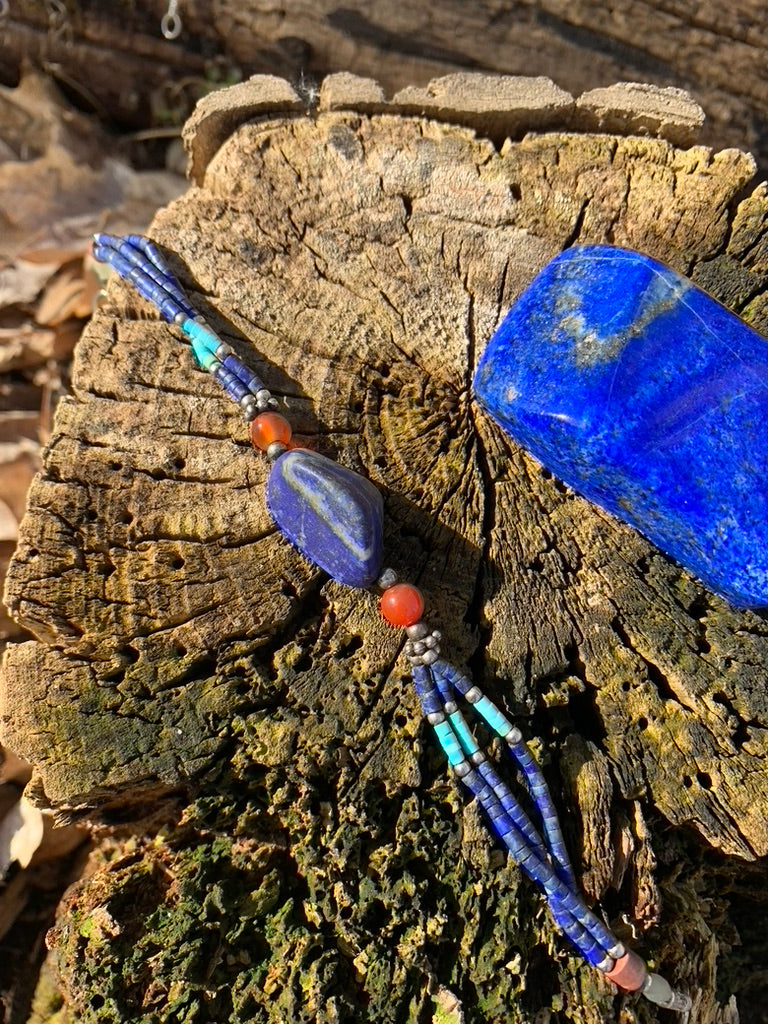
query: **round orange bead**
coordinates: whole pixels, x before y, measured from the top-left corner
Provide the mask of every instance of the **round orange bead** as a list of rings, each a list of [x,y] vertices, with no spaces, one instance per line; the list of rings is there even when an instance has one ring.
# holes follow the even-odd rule
[[[384,619],[393,626],[404,627],[414,624],[420,620],[424,609],[424,600],[420,591],[414,585],[403,583],[397,583],[385,590],[380,600],[380,610]]]
[[[266,451],[270,444],[277,441],[288,444],[292,435],[292,430],[289,421],[279,413],[268,411],[260,412],[251,422],[249,430],[252,444],[261,450]]]
[[[647,970],[644,962],[634,951],[628,950],[625,954],[617,959],[613,967],[605,976],[620,988],[629,992],[634,992],[641,988],[647,976]]]

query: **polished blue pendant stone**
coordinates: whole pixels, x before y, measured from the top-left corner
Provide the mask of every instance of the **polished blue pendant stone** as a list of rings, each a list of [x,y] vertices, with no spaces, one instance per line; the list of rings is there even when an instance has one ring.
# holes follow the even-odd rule
[[[478,402],[520,444],[554,474],[590,500],[636,528],[715,591],[741,607],[768,606],[768,341],[688,280],[647,256],[613,247],[585,246],[569,249],[550,262],[517,301],[488,344],[475,374],[474,389]]]
[[[379,576],[382,559],[383,503],[381,493],[370,481],[324,456],[307,449],[293,449],[280,456],[272,466],[267,482],[266,501],[270,512],[281,533],[310,561],[322,568],[337,582],[355,587],[369,587]]]

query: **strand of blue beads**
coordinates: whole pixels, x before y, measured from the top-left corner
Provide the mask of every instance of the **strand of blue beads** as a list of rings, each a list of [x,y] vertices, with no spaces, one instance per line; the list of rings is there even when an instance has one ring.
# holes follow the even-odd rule
[[[555,923],[585,958],[625,991],[640,992],[658,1005],[682,1011],[690,1009],[690,997],[674,991],[662,977],[648,972],[641,958],[626,949],[586,905],[576,883],[553,802],[542,773],[518,730],[472,681],[439,656],[440,634],[423,621],[424,601],[418,588],[398,581],[392,570],[381,571],[382,555],[383,502],[379,491],[366,479],[316,452],[290,447],[292,429],[287,419],[275,411],[276,401],[262,383],[195,311],[154,243],[138,235],[123,239],[101,234],[94,238],[94,256],[110,265],[188,338],[198,365],[214,375],[230,398],[239,404],[249,425],[251,440],[272,462],[267,484],[267,505],[280,532],[308,559],[342,584],[366,588],[377,582],[381,591],[380,609],[385,621],[406,631],[404,651],[411,664],[413,680],[426,717],[457,777],[483,808],[492,828],[512,857],[543,891]],[[461,696],[507,745],[511,757],[521,770],[543,828],[540,832],[483,753],[454,697]]]
[[[558,877],[555,862],[540,836],[499,775],[492,768],[489,780],[489,764],[457,707],[443,671],[444,663],[439,660],[430,666],[416,665],[413,669],[414,681],[423,706],[456,775],[477,799],[487,815],[492,828],[507,848],[511,856],[544,891],[554,918],[585,959],[602,970],[612,969],[615,956],[622,952],[620,945],[600,921],[588,909],[579,895]],[[539,814],[541,810],[533,793],[533,798]]]

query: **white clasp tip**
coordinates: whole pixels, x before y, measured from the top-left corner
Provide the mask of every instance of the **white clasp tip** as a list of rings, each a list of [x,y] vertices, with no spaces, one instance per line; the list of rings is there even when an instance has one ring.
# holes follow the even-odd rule
[[[641,989],[642,995],[652,1002],[662,1007],[685,1013],[690,1011],[692,1004],[691,998],[687,995],[673,990],[669,983],[662,977],[653,973],[649,973]]]

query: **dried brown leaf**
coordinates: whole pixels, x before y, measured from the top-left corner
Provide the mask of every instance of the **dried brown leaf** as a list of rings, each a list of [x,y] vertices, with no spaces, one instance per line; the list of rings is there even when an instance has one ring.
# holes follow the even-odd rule
[[[0,874],[5,874],[12,863],[16,862],[23,868],[28,866],[34,854],[40,845],[44,834],[43,814],[22,795],[13,805],[0,822]]]
[[[0,328],[0,373],[33,368],[52,359],[56,360],[64,358],[71,352],[73,344],[70,333],[60,337],[59,332],[46,327],[39,327],[29,322],[18,327],[8,328]]]
[[[21,409],[7,411],[0,411],[0,463],[6,463],[17,458],[22,454],[31,450],[27,441],[38,442],[39,436],[39,410],[31,411]]]
[[[18,534],[18,521],[11,511],[6,502],[0,499],[0,542],[5,541],[16,541]]]
[[[29,304],[35,300],[46,283],[57,269],[56,265],[29,262],[19,259],[0,269],[0,307]]]
[[[87,840],[89,834],[86,829],[76,825],[58,825],[50,813],[43,811],[43,837],[32,859],[32,866],[60,859],[66,856]]]
[[[57,326],[71,317],[84,317],[90,314],[91,308],[84,296],[86,292],[82,269],[82,261],[78,268],[70,266],[61,270],[48,282],[36,311],[35,318],[38,324],[45,326]]]
[[[82,244],[67,246],[61,246],[38,244],[33,244],[18,253],[18,259],[34,264],[48,264],[58,269],[71,261],[82,258],[84,254],[84,248]]]
[[[6,748],[1,748],[0,753],[2,760],[0,763],[0,783],[13,783],[23,787],[28,782],[31,775],[31,767],[28,762],[18,757]]]
[[[28,894],[28,880],[23,873],[19,873],[0,888],[0,940],[6,935],[26,905]]]
[[[182,176],[164,172],[138,172],[109,155],[114,147],[96,121],[73,110],[45,78],[30,72],[15,89],[0,87],[0,208],[3,212],[0,257],[10,261],[23,254],[30,265],[51,259],[54,270],[70,257],[86,252],[92,233],[102,227],[107,214],[111,229],[121,232],[143,230],[159,206],[165,205],[187,188]]]
[[[37,450],[30,442],[24,441],[17,444],[0,445],[0,492],[3,502],[17,521],[21,519],[25,509],[27,492],[32,479],[38,467]]]

